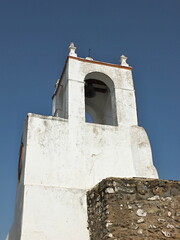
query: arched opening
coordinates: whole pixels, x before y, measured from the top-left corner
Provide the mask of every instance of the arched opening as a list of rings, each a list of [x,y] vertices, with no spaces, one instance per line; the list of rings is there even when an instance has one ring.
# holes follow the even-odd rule
[[[102,73],[97,72],[93,72],[86,75],[85,80],[85,108],[86,116],[88,112],[92,118],[94,123],[109,125],[117,125],[116,106],[115,96],[114,91],[114,84],[110,78],[106,75]],[[89,122],[88,119],[86,118],[86,122]]]

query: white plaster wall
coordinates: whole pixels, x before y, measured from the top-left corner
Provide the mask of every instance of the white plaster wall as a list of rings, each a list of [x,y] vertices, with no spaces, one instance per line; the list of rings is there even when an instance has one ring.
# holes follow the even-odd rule
[[[115,99],[112,100],[116,105],[115,109],[117,113],[118,122],[123,124],[132,125],[137,125],[137,115],[135,98],[133,82],[132,73],[130,69],[117,68],[112,65],[107,65],[95,64],[91,62],[86,62],[80,61],[76,59],[69,58],[69,59],[60,83],[63,87],[63,101],[65,108],[62,115],[62,104],[59,102],[61,98],[60,93],[62,90],[61,86],[59,87],[57,92],[53,99],[53,116],[55,111],[60,112],[59,114],[56,114],[56,116],[67,118],[72,116],[84,119],[84,111],[85,113],[84,104],[84,80],[88,74],[93,74],[93,78],[99,77],[97,79],[105,82],[109,87],[110,78],[114,84],[114,89],[110,86],[111,91],[115,93]],[[100,76],[95,73],[101,73],[107,76]]]
[[[137,120],[136,105],[131,71],[127,69],[116,68],[108,66],[83,62],[70,58],[66,68],[64,77],[62,79],[63,85],[67,81],[68,87],[66,88],[65,101],[67,119],[56,117],[48,117],[32,114],[28,114],[26,152],[23,165],[24,167],[22,180],[24,187],[17,197],[22,204],[22,208],[19,210],[22,214],[22,236],[19,238],[20,231],[13,227],[8,240],[42,240],[46,239],[79,240],[88,240],[86,199],[85,196],[86,191],[91,188],[104,178],[111,177],[157,177],[157,173],[153,165],[150,146],[147,136],[143,129],[137,126]],[[114,81],[115,88],[114,88],[118,120],[118,126],[111,126],[87,123],[85,121],[84,80],[87,74],[93,72],[100,72],[105,74]],[[59,91],[54,101],[54,111],[58,106],[58,101]],[[19,209],[17,204],[16,213]]]
[[[152,154],[149,140],[144,128],[137,126],[132,126],[131,129],[131,143],[132,153],[135,171],[137,177],[154,178],[158,178],[158,174],[156,169],[153,164],[152,158]]]
[[[88,239],[87,220],[86,191],[75,189],[60,188],[51,186],[42,186],[26,185],[25,190],[25,202],[24,206],[22,232],[21,240],[47,240],[51,239],[56,240],[67,240],[74,239],[81,240]]]
[[[115,89],[116,95],[117,111],[118,123],[126,125],[137,125],[137,121],[136,106],[134,91],[128,90],[119,89]]]
[[[39,115],[29,114],[28,116],[27,145],[25,163],[25,175],[24,180],[25,188],[24,192],[19,193],[22,198],[23,195],[23,209],[19,212],[23,214],[21,238],[16,237],[16,230],[14,227],[9,240],[39,240],[50,239],[57,240],[61,239],[66,240],[76,239],[81,240],[88,240],[86,197],[86,191],[91,188],[104,178],[112,176],[115,177],[134,177],[138,176],[149,177],[156,177],[153,174],[149,175],[153,166],[152,161],[147,149],[138,148],[144,141],[148,148],[147,136],[143,132],[142,128],[124,125],[114,126],[110,126],[81,122],[81,125],[77,119],[74,122],[55,117],[47,117]]]
[[[24,124],[22,136],[20,146],[22,142],[24,146],[24,153],[22,157],[22,167],[20,181],[19,179],[17,183],[16,196],[16,200],[14,216],[14,221],[6,240],[17,240],[21,239],[21,233],[23,217],[23,213],[24,195],[24,175],[25,169],[26,155],[27,137],[28,129],[27,131],[28,119],[26,119]]]
[[[68,97],[68,84],[67,77],[68,75],[67,70],[66,68],[62,77],[61,82],[56,94],[53,98],[52,107],[52,115],[55,116],[65,118],[67,119],[68,117],[68,101],[67,103]]]
[[[151,170],[142,172],[142,168],[153,167],[150,145],[146,134],[143,128],[135,126],[129,126],[123,125],[115,126],[111,126],[82,122],[80,125],[78,121],[72,122],[59,118],[36,115],[29,114],[28,121],[28,143],[26,157],[25,184],[58,186],[74,188],[87,189],[92,187],[104,178],[111,176],[118,177],[134,177],[138,176],[149,177],[157,177],[157,174],[152,174]],[[141,145],[141,148],[136,147]]]
[[[135,96],[133,83],[132,74],[130,69],[117,68],[109,65],[94,64],[90,62],[82,62],[75,59],[70,58],[68,64],[68,78],[69,84],[71,81],[72,87],[72,92],[69,88],[69,115],[77,114],[78,118],[82,113],[82,120],[84,116],[84,102],[82,102],[84,99],[84,80],[87,74],[93,73],[93,76],[96,77],[96,72],[105,74],[107,77],[103,77],[103,79],[99,79],[99,75],[97,80],[102,80],[108,85],[108,80],[110,79],[114,82],[114,89],[111,90],[114,91],[115,90],[115,100],[117,113],[118,123],[126,125],[137,125],[137,116]],[[81,89],[77,86],[81,83]],[[70,100],[73,99],[73,102]]]
[[[16,200],[15,210],[14,221],[9,233],[8,236],[7,240],[16,240],[21,239],[22,220],[23,211],[24,195],[24,185],[20,183],[20,184],[17,185],[17,189],[16,194],[17,195]]]
[[[29,131],[28,136],[28,142],[26,158],[25,184],[58,186],[72,188],[88,189],[92,187],[104,178],[111,176],[131,177],[136,176],[131,148],[131,143],[130,128],[126,126],[121,125],[117,127],[97,124],[83,123],[79,124],[78,121],[71,122],[58,118],[47,117],[36,115],[29,115],[29,120],[28,127]]]
[[[69,69],[69,79],[75,79],[83,82],[86,75],[92,72],[96,72],[103,73],[110,77],[113,81],[115,85],[115,88],[120,88],[125,89],[134,90],[134,89],[131,70],[127,69],[119,68],[117,68],[113,66],[112,67],[108,65],[94,64],[90,62],[82,62],[75,59],[71,59],[70,57],[68,65]]]

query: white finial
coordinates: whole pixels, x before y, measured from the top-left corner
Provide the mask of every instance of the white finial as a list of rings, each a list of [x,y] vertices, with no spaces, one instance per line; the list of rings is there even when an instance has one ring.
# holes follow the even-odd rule
[[[119,60],[121,64],[121,66],[128,66],[130,65],[126,62],[128,58],[126,56],[122,55]]]
[[[87,60],[93,61],[93,58],[89,57],[84,58]]]
[[[73,42],[71,42],[69,48],[69,56],[77,57],[77,55],[75,51],[76,51],[76,47],[75,47]]]

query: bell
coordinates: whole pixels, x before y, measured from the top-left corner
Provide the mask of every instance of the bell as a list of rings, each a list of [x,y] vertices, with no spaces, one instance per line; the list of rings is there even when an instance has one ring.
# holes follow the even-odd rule
[[[95,97],[96,93],[92,83],[85,83],[85,97],[90,98],[91,98]]]

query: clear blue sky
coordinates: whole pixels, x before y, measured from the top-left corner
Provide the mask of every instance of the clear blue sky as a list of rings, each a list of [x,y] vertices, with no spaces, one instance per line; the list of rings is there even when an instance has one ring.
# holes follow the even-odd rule
[[[0,139],[1,143],[0,154],[1,158],[0,177],[0,240],[4,240],[5,235],[12,224],[14,210],[17,174],[18,155],[23,122],[28,112],[51,115],[51,97],[54,89],[54,85],[62,70],[67,54],[67,48],[70,42],[74,41],[77,48],[78,56],[84,57],[88,56],[88,48],[92,49],[92,57],[96,60],[114,63],[118,63],[119,55],[124,54],[129,57],[128,62],[133,68],[133,72],[136,94],[139,120],[139,124],[147,130],[152,146],[154,163],[158,170],[160,178],[180,180],[180,72],[180,0],[76,0],[68,0],[0,0],[0,107],[1,111],[0,126]]]

